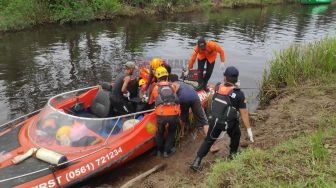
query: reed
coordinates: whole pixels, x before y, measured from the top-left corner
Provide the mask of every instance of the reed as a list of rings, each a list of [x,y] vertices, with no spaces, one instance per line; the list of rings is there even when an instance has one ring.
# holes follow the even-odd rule
[[[270,100],[274,98],[280,94],[284,88],[293,87],[298,88],[304,85],[312,85],[317,86],[331,84],[335,81],[336,65],[336,37],[325,37],[319,41],[302,45],[294,44],[287,49],[277,53],[274,59],[270,63],[269,69],[264,71],[260,94],[261,105],[268,104]]]

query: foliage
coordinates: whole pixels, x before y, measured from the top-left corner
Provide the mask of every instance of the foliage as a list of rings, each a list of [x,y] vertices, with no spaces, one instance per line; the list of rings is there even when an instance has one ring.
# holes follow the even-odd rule
[[[207,179],[207,187],[295,187],[336,187],[336,169],[333,164],[336,162],[336,152],[329,147],[335,146],[336,126],[336,115],[334,112],[332,115],[324,117],[325,121],[332,121],[331,126],[324,130],[320,130],[316,133],[312,133],[296,139],[288,141],[274,148],[265,151],[258,149],[250,149],[243,152],[231,161],[226,161],[222,160],[217,162],[212,168]]]
[[[90,5],[88,0],[64,0],[60,1],[56,1],[49,4],[49,6],[53,13],[52,20],[55,21],[59,21],[60,23],[71,22],[69,21],[75,22],[82,21],[86,21],[90,20],[93,16],[94,14],[93,9]]]
[[[308,83],[312,83],[315,85],[319,85],[332,77],[336,72],[336,58],[335,54],[336,48],[336,38],[327,37],[319,41],[301,46],[294,44],[288,49],[282,51],[276,55],[275,59],[270,62],[269,70],[265,70],[262,83],[261,92],[261,101],[262,105],[267,103],[281,92],[281,89],[287,86],[294,87]]]
[[[95,0],[93,5],[93,9],[98,18],[108,18],[113,16],[115,12],[121,8],[121,5],[119,1],[115,0]]]
[[[0,30],[7,30],[17,28],[21,29],[22,28],[44,22],[46,17],[47,17],[48,13],[48,12],[44,10],[46,9],[45,4],[41,3],[37,3],[37,1],[35,0],[2,0],[0,4]]]
[[[247,6],[251,5],[256,6],[261,6],[265,4],[276,4],[287,1],[287,0],[234,0],[0,0],[0,31],[13,30],[18,30],[30,26],[47,22],[50,23],[55,22],[62,23],[86,21],[97,19],[105,19],[114,17],[116,14],[121,15],[136,15],[142,12],[150,14],[180,12],[185,12],[213,6],[234,7]]]

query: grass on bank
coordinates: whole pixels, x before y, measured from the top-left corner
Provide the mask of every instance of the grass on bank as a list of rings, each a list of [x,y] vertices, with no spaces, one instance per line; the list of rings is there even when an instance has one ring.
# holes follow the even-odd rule
[[[233,160],[229,161],[218,161],[212,168],[210,172],[206,183],[208,187],[297,187],[336,187],[336,124],[336,112],[321,118],[318,131],[286,142],[274,148],[267,150],[262,150],[255,148],[244,151]]]
[[[278,4],[282,3],[295,2],[294,0],[196,0],[150,0],[152,1],[144,0],[0,0],[0,31],[19,30],[28,27],[44,23],[63,23],[87,21],[97,19],[110,19],[116,16],[134,16],[142,13],[147,14],[168,13],[183,12],[197,10],[209,7],[233,7],[256,6],[261,6],[271,4]]]
[[[284,88],[286,89],[304,85],[307,86],[321,86],[331,84],[335,85],[336,61],[336,37],[326,37],[319,41],[300,46],[300,45],[295,44],[287,49],[282,51],[276,55],[275,59],[270,62],[269,71],[265,71],[262,82],[260,97],[261,105],[268,104],[269,101],[279,95]]]

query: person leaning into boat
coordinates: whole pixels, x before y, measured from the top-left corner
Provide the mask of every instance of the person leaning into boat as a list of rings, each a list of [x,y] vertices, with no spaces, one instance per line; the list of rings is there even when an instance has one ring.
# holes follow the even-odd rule
[[[171,72],[171,66],[163,60],[159,58],[153,58],[150,63],[150,70],[146,85],[147,86],[143,88],[145,92],[146,91],[147,91],[152,82],[153,78],[155,79],[155,70],[159,67],[161,66],[166,68],[166,69],[169,75]]]
[[[124,66],[124,71],[119,74],[116,78],[112,89],[111,99],[111,103],[114,111],[120,113],[118,114],[123,115],[129,113],[133,112],[132,106],[129,101],[130,99],[130,93],[127,89],[128,86],[131,80],[131,76],[136,68],[135,62],[129,61]]]
[[[210,148],[221,133],[222,131],[226,131],[230,138],[230,153],[229,158],[231,158],[237,153],[240,141],[241,134],[239,124],[239,116],[238,111],[239,111],[243,123],[247,130],[248,136],[251,142],[254,142],[247,109],[246,106],[246,100],[244,94],[236,85],[238,80],[239,72],[235,67],[231,66],[225,70],[224,75],[224,84],[218,83],[215,88],[215,93],[212,98],[209,116],[209,129],[207,135],[199,149],[197,155],[195,159],[190,167],[194,170],[199,170],[201,165],[201,161],[204,156],[206,156]]]
[[[205,132],[207,131],[208,125],[208,121],[200,100],[200,99],[196,91],[189,85],[181,81],[178,81],[178,76],[175,74],[170,74],[169,77],[169,81],[173,82],[174,85],[176,85],[178,99],[179,99],[180,106],[181,112],[180,116],[181,122],[181,126],[180,124],[181,129],[180,136],[182,137],[184,136],[185,126],[188,120],[189,116],[189,109],[191,108],[193,114],[194,122],[194,126],[197,127],[203,127]]]
[[[194,63],[197,57],[198,57],[198,86],[195,90],[205,89],[206,91],[207,87],[207,84],[212,74],[214,67],[216,58],[218,52],[220,55],[221,63],[220,67],[224,70],[224,62],[225,60],[224,51],[216,42],[210,41],[206,41],[204,37],[200,37],[189,60],[188,69],[184,75],[188,75],[189,71],[193,68]],[[204,67],[206,63],[206,71],[205,75],[203,75]]]
[[[175,152],[174,144],[177,127],[179,123],[180,106],[179,105],[178,98],[176,94],[176,89],[174,85],[168,81],[168,72],[165,67],[158,67],[155,71],[155,75],[158,81],[158,83],[154,86],[152,91],[150,91],[149,104],[155,103],[155,110],[157,125],[156,141],[157,145],[157,156],[161,156],[163,151],[163,156],[166,157],[171,154]],[[164,140],[164,132],[167,127],[168,133],[166,140]]]

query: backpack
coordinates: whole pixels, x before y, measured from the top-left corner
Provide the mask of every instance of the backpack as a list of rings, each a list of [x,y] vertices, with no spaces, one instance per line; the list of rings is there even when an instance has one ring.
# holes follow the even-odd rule
[[[173,89],[172,84],[167,82],[168,83],[159,83],[158,86],[158,95],[155,99],[155,106],[164,105],[175,105],[179,104],[178,98],[176,94]]]
[[[211,102],[209,119],[215,119],[216,123],[227,124],[227,122],[235,120],[238,118],[238,114],[237,110],[232,104],[230,99],[231,97],[230,96],[233,92],[233,88],[231,87],[226,87],[219,83],[219,84],[216,85],[215,90],[215,94],[214,94]]]

